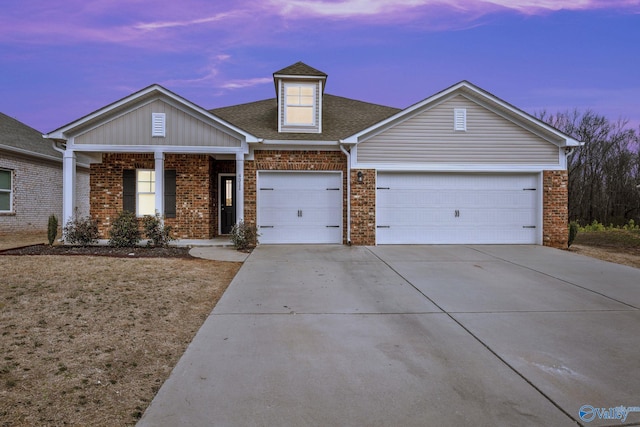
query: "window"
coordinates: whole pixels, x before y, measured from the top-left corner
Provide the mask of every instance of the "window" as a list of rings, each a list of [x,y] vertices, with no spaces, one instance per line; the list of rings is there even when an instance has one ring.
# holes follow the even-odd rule
[[[123,170],[123,210],[134,212],[137,216],[151,215],[155,215],[155,170],[137,169],[139,170]],[[176,218],[176,170],[164,170],[164,214],[165,218]]]
[[[137,216],[151,215],[155,215],[155,170],[136,170],[136,191],[137,195],[136,199],[137,211]]]
[[[292,125],[313,126],[315,123],[315,84],[285,84],[285,124]]]
[[[12,171],[8,170],[4,170],[0,169],[0,212],[12,212]]]

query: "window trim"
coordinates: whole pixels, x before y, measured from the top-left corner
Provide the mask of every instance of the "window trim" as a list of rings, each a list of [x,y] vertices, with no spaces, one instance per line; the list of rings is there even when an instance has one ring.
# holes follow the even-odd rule
[[[8,172],[9,176],[9,189],[0,189],[0,193],[9,194],[9,210],[4,210],[0,209],[0,214],[14,213],[14,207],[13,203],[14,199],[14,170],[2,168],[0,168],[0,171],[4,172]]]
[[[299,82],[285,82],[283,85],[283,93],[284,103],[283,101],[284,112],[283,125],[289,127],[316,127],[317,125],[318,106],[317,97],[317,83]],[[291,87],[295,87],[299,88],[308,87],[312,88],[312,99],[309,104],[293,103],[289,103],[289,96],[287,93],[287,89]],[[299,123],[289,122],[288,117],[288,113],[289,107],[298,107],[309,108],[311,109],[312,119],[311,123]],[[296,96],[301,97],[301,93]]]
[[[145,169],[141,168],[139,169],[135,169],[135,178],[136,187],[135,191],[136,209],[136,217],[143,217],[146,215],[150,215],[154,216],[156,213],[155,201],[154,204],[154,210],[153,214],[145,213],[144,214],[140,212],[141,203],[140,202],[140,194],[149,195],[153,195],[155,199],[155,189],[156,180],[155,175],[155,169]],[[154,190],[153,192],[142,192],[139,188],[140,180],[139,176],[140,172],[151,172],[153,179],[150,181],[145,181],[145,183],[148,182],[152,183]]]

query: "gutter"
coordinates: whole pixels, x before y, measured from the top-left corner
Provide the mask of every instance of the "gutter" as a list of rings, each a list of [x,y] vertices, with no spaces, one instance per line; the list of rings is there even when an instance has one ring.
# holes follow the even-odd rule
[[[351,168],[350,151],[346,150],[342,144],[343,140],[339,140],[338,144],[342,152],[346,155],[347,159],[347,245],[351,247],[351,232],[350,234],[351,226]]]

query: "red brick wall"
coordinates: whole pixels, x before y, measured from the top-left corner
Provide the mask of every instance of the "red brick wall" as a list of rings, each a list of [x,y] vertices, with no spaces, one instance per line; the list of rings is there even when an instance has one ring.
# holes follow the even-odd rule
[[[567,171],[543,171],[543,245],[559,248],[567,248],[568,236],[568,175]]]
[[[351,240],[353,245],[375,245],[376,233],[376,207],[375,203],[376,193],[376,171],[372,169],[359,169],[351,171]],[[362,172],[363,182],[358,183],[358,172]]]
[[[256,190],[256,184],[257,172],[262,170],[317,171],[343,171],[343,177],[343,219],[343,230],[346,230],[346,199],[347,195],[346,188],[346,156],[340,151],[328,151],[310,150],[302,151],[256,150],[254,154],[254,160],[244,162],[245,187],[244,222],[255,224],[257,215]],[[343,235],[343,242],[346,242],[346,231]]]
[[[177,238],[196,239],[208,239],[212,237],[210,224],[214,221],[213,212],[211,208],[212,188],[210,177],[212,159],[205,155],[165,155],[165,169],[176,169],[176,218],[166,218],[166,224],[173,226],[173,236]],[[108,238],[108,232],[114,219],[122,209],[123,190],[122,185],[122,171],[128,169],[154,169],[154,154],[104,153],[101,164],[91,164],[90,179],[90,215],[98,221],[101,238]]]

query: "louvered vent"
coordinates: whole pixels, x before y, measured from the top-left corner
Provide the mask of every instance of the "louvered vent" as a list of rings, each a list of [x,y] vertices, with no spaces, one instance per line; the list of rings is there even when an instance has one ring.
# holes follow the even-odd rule
[[[454,108],[454,130],[457,131],[465,131],[467,130],[466,109],[460,109],[456,108],[455,110]]]
[[[152,137],[166,137],[166,117],[165,113],[152,113]]]

